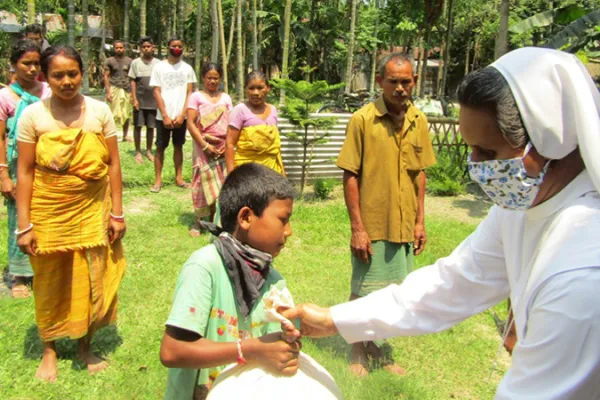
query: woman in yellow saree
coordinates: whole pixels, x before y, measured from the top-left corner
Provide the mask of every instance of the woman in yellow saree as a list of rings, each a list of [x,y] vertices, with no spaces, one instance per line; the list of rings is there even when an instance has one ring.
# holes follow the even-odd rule
[[[280,136],[277,126],[277,109],[273,105],[266,103],[266,97],[270,90],[269,84],[265,75],[259,71],[252,71],[246,79],[246,90],[247,102],[239,104],[232,110],[229,120],[229,127],[226,139],[225,153],[227,170],[231,171],[236,167],[245,163],[254,162],[262,164],[285,176],[285,171],[282,160]]]
[[[125,233],[125,222],[122,205],[122,183],[115,124],[108,107],[103,103],[79,94],[82,79],[83,63],[75,49],[68,46],[55,46],[42,54],[41,66],[52,91],[52,96],[29,107],[22,113],[18,129],[18,148],[19,152],[17,189],[18,229],[15,233],[21,250],[29,254],[35,277],[33,284],[38,331],[44,344],[42,360],[35,377],[55,382],[58,372],[55,340],[65,337],[79,340],[78,356],[87,365],[89,373],[96,373],[109,365],[101,358],[92,353],[90,345],[93,333],[102,327],[116,320],[117,290],[125,269],[121,240]]]

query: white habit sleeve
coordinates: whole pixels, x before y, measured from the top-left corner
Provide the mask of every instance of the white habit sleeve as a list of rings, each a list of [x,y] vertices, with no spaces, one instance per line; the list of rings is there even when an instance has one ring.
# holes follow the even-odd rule
[[[509,293],[509,286],[501,241],[496,207],[493,207],[488,215],[475,232],[459,245],[450,256],[441,259],[431,266],[424,267],[409,274],[401,285],[392,285],[360,299],[332,307],[331,312],[333,320],[341,335],[350,343],[399,336],[407,336],[431,333],[444,330],[508,297]]]

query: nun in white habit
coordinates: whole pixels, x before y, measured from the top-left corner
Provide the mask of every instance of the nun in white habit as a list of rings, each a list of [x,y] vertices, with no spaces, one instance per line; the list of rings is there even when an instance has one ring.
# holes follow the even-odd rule
[[[512,365],[497,388],[496,399],[600,399],[600,95],[589,74],[577,58],[564,52],[538,48],[523,48],[509,53],[488,67],[465,77],[458,90],[461,134],[470,148],[469,173],[496,204],[476,230],[447,257],[411,273],[401,285],[393,285],[360,299],[326,309],[307,303],[285,313],[288,318],[300,318],[302,335],[318,337],[340,334],[350,343],[399,336],[419,335],[442,331],[510,297],[513,306],[518,341],[513,353]]]

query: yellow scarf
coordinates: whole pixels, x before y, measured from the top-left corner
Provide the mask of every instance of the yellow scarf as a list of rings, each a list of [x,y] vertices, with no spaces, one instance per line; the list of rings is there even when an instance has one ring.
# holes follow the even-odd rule
[[[38,254],[46,254],[63,251],[69,251],[108,245],[108,225],[111,202],[108,173],[109,154],[103,134],[85,132],[80,129],[68,129],[41,135],[36,147],[36,170],[31,203],[30,216],[37,238]]]
[[[281,174],[284,174],[284,168],[281,153],[281,145],[279,132],[277,126],[265,125],[246,126],[242,129],[236,147],[235,159],[234,159],[236,167],[243,164],[253,162],[262,164],[272,169]]]

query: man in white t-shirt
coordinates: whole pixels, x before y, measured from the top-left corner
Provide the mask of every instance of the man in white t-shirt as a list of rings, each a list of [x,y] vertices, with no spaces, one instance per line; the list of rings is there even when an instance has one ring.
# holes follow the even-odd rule
[[[184,182],[182,177],[183,147],[185,143],[186,127],[186,105],[189,97],[193,90],[193,84],[197,81],[193,68],[182,59],[184,45],[183,40],[173,37],[168,42],[168,58],[155,65],[152,71],[150,82],[158,108],[156,119],[157,123],[156,153],[154,158],[155,166],[155,183],[149,190],[154,193],[160,192],[162,185],[162,172],[164,160],[164,152],[172,138],[174,149],[174,160],[176,176],[176,185],[183,188],[189,188],[189,183]]]

